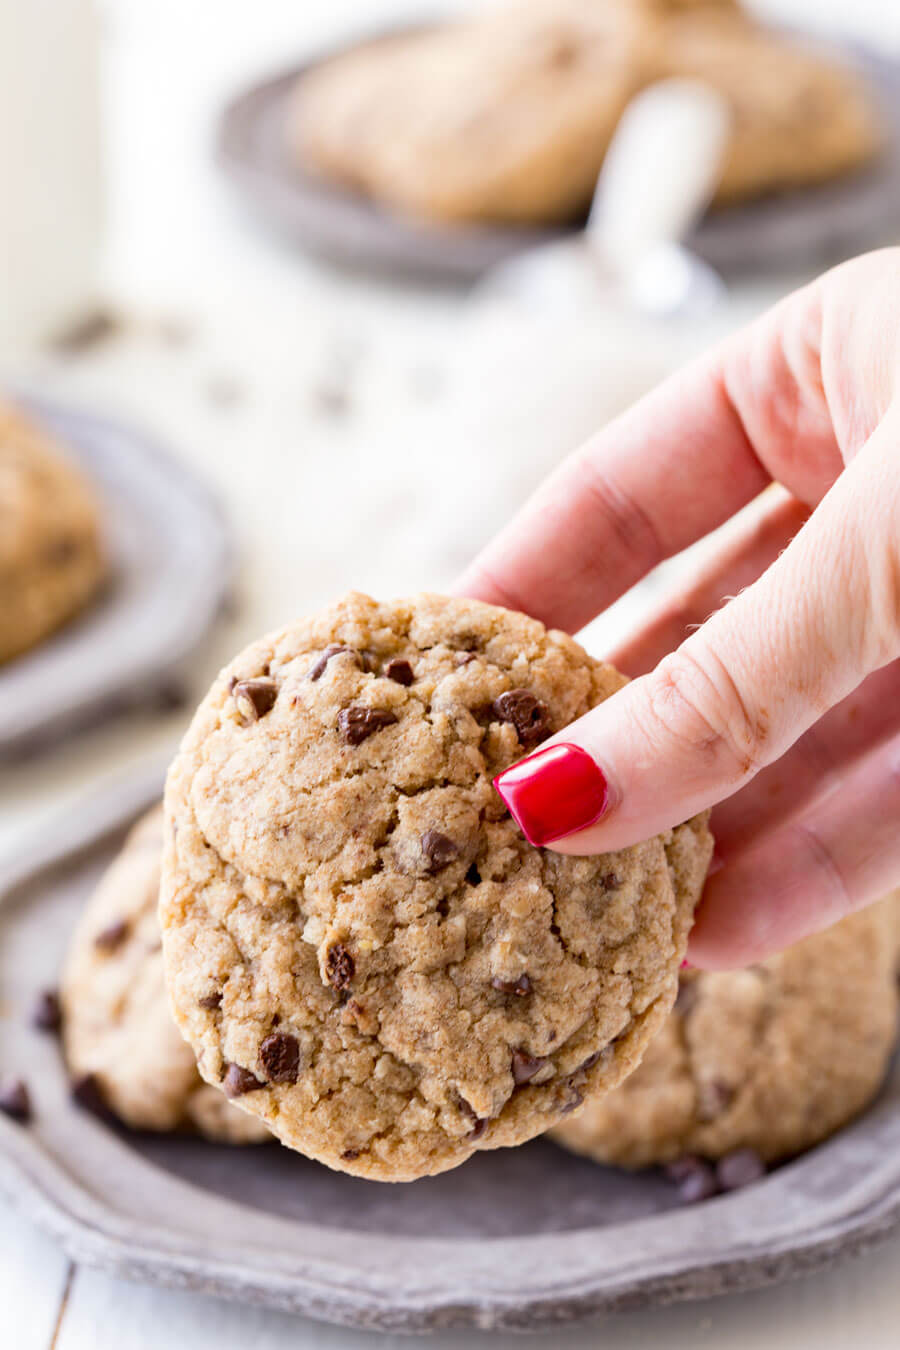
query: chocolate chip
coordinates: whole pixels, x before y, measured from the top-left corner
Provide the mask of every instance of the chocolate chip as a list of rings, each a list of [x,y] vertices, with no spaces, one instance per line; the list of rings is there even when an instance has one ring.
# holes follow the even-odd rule
[[[125,919],[116,921],[98,933],[94,939],[94,945],[102,951],[113,951],[119,947],[129,933],[129,923]]]
[[[357,746],[373,734],[397,722],[397,716],[389,710],[356,705],[352,705],[341,711],[338,717],[338,727],[345,740],[351,745]]]
[[[275,704],[278,691],[275,681],[267,676],[252,679],[240,680],[233,687],[232,694],[242,714],[251,721],[257,721],[267,714]]]
[[[52,1032],[59,1030],[62,1020],[61,1008],[57,993],[52,990],[46,990],[39,993],[33,1005],[30,1018],[30,1022],[33,1027],[40,1030]]]
[[[466,1133],[465,1137],[469,1142],[474,1142],[481,1138],[485,1132],[489,1123],[486,1118],[476,1118],[475,1122],[471,1129]]]
[[[615,890],[621,887],[622,881],[618,874],[614,872],[611,872],[603,875],[600,879],[600,884],[603,889],[607,891]]]
[[[458,652],[454,657],[455,663],[458,667],[462,667],[477,659],[477,653],[473,651]]]
[[[428,874],[434,875],[449,865],[459,855],[459,849],[454,841],[437,830],[431,829],[423,834],[420,841],[423,854],[426,861]]]
[[[609,1047],[605,1047],[589,1055],[579,1067],[577,1073],[585,1073],[597,1065],[604,1056],[605,1052]]]
[[[533,988],[532,983],[528,975],[524,973],[512,980],[505,980],[496,976],[491,979],[491,987],[501,993],[523,997],[531,993]]]
[[[475,863],[472,863],[467,871],[465,879],[468,884],[472,886],[477,886],[481,884],[482,878],[480,873]]]
[[[766,1173],[766,1167],[759,1155],[752,1148],[741,1148],[723,1156],[716,1165],[716,1175],[719,1187],[726,1192],[741,1188],[760,1180]]]
[[[676,1184],[681,1201],[687,1204],[694,1203],[711,1198],[718,1192],[718,1186],[714,1170],[706,1161],[692,1155],[687,1155],[667,1165],[664,1169],[665,1175]]]
[[[491,706],[496,717],[501,721],[511,723],[514,727],[520,741],[524,748],[531,749],[550,734],[549,713],[547,706],[527,690],[519,688],[504,693],[494,700]]]
[[[344,946],[337,944],[329,949],[326,955],[325,967],[328,981],[335,990],[342,991],[349,988],[355,974],[355,962],[350,952]]]
[[[235,1063],[229,1063],[227,1068],[223,1082],[224,1095],[230,1099],[261,1089],[266,1085],[258,1079],[249,1070]]]
[[[442,897],[438,902],[436,906],[436,912],[442,917],[446,917],[449,913],[449,901],[446,897]]]
[[[348,1148],[340,1154],[342,1160],[349,1161],[357,1159],[360,1155],[361,1150],[354,1148]]]
[[[706,1083],[698,1084],[698,1119],[702,1122],[707,1122],[714,1119],[727,1109],[734,1096],[734,1089],[721,1079],[714,1079]]]
[[[384,672],[386,677],[403,686],[408,687],[414,682],[414,675],[412,667],[409,661],[404,659],[393,659],[387,663]]]
[[[324,672],[330,660],[337,655],[344,653],[357,657],[357,653],[352,649],[342,644],[330,644],[307,672],[307,677],[310,681],[317,682]]]
[[[213,1011],[219,1008],[221,1005],[223,994],[219,991],[215,991],[198,999],[198,1006],[204,1010]]]
[[[573,1080],[569,1078],[565,1085],[564,1091],[559,1101],[558,1109],[561,1115],[567,1115],[583,1104],[584,1098],[578,1087]]]
[[[548,1062],[546,1058],[536,1057],[520,1049],[512,1051],[511,1069],[514,1082],[517,1087],[527,1084],[538,1072]]]
[[[19,1078],[7,1078],[0,1082],[0,1112],[21,1123],[27,1122],[32,1116],[30,1097],[25,1082]]]
[[[92,1073],[87,1073],[72,1080],[70,1087],[72,1098],[79,1106],[102,1119],[109,1120],[113,1118],[105,1099],[98,1078]]]
[[[273,1082],[294,1084],[297,1080],[300,1064],[300,1045],[295,1037],[285,1033],[276,1032],[265,1037],[259,1046],[259,1060],[269,1080]]]

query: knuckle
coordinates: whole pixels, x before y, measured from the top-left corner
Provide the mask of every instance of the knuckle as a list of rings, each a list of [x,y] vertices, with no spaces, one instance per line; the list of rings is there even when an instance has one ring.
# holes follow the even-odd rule
[[[686,645],[664,659],[649,678],[650,710],[662,740],[675,740],[692,755],[699,755],[728,781],[741,782],[754,775],[767,762],[766,753],[769,737],[769,722],[765,709],[751,708],[723,661],[708,647],[697,653]]]
[[[646,511],[623,487],[585,456],[581,464],[583,489],[590,498],[599,515],[606,535],[615,539],[625,556],[639,556],[652,567],[663,559],[665,550],[657,528]]]

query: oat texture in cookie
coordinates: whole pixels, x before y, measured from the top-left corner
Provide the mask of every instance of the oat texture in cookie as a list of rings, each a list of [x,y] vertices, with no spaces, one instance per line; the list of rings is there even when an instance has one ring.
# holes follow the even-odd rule
[[[94,596],[105,574],[99,507],[87,482],[66,456],[28,416],[11,405],[0,402],[0,658],[2,663],[35,645],[82,609]]]
[[[102,1107],[135,1129],[196,1131],[212,1139],[232,1143],[256,1142],[271,1137],[261,1121],[234,1109],[223,1096],[200,1079],[192,1052],[177,1030],[167,1003],[157,912],[162,838],[162,812],[159,806],[136,825],[84,910],[72,939],[63,972],[60,991],[64,1051],[77,1099]]]
[[[408,1179],[454,1167],[477,1149],[516,1144],[543,1131],[630,1071],[672,1006],[686,935],[710,857],[711,838],[702,818],[619,853],[591,858],[564,857],[528,845],[492,787],[492,776],[622,686],[623,679],[568,638],[527,617],[474,601],[430,596],[383,604],[353,593],[332,607],[247,647],[219,676],[196,715],[169,774],[166,797],[166,840],[160,910],[168,981],[175,1014],[207,1080],[266,1123],[284,1143],[334,1167],[383,1180]]]
[[[869,1103],[883,1081],[897,1030],[897,990],[894,972],[899,902],[894,896],[756,966],[733,972],[684,972],[674,1011],[635,1072],[621,1087],[553,1131],[557,1142],[602,1162],[637,1167],[695,1156],[715,1159],[752,1154],[771,1164],[815,1145],[849,1121]]]

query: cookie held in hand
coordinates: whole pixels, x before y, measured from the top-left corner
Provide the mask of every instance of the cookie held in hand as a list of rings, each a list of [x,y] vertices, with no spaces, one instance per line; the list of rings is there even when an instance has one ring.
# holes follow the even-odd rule
[[[622,676],[586,654],[572,639],[522,615],[473,601],[426,595],[386,605],[352,594],[333,607],[252,644],[223,671],[200,707],[170,771],[166,795],[166,841],[160,909],[167,977],[175,1015],[207,1081],[266,1123],[284,1143],[333,1167],[380,1180],[406,1180],[452,1168],[478,1149],[517,1144],[546,1130],[590,1097],[613,1087],[633,1068],[673,1004],[686,937],[713,846],[704,817],[617,854],[577,859],[535,849],[526,842],[491,784],[495,774],[622,686]]]

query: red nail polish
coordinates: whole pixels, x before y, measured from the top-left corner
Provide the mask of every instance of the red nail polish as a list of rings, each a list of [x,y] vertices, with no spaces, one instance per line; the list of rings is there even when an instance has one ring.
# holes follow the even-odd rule
[[[686,958],[682,960],[680,967],[683,970],[692,968],[691,964]]]
[[[608,810],[609,792],[606,778],[593,759],[582,749],[572,744],[557,743],[531,755],[497,776],[494,786],[531,844],[542,846],[571,834],[596,822]]]

